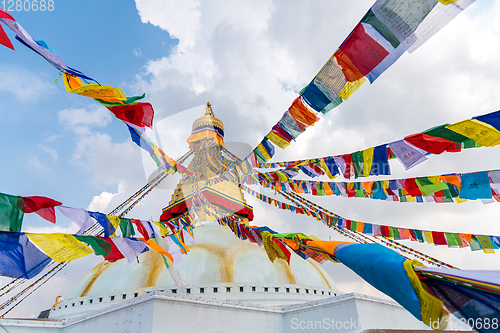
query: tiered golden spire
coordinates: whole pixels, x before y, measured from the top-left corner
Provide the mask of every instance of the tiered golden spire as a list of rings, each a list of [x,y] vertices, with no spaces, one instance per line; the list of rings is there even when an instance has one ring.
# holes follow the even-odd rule
[[[235,183],[224,180],[214,183],[209,181],[217,176],[228,167],[224,163],[225,159],[222,159],[223,141],[221,142],[208,135],[199,135],[196,131],[205,126],[210,125],[223,131],[224,127],[222,121],[215,117],[211,104],[208,101],[201,117],[196,119],[193,124],[193,131],[187,141],[190,145],[190,149],[194,149],[194,155],[187,168],[196,174],[188,178],[180,180],[173,194],[169,205],[179,201],[193,193],[194,188],[200,189],[204,187],[209,187],[212,189],[246,204],[246,201],[240,188]],[[215,219],[211,217],[203,211],[196,211],[201,221],[214,221]]]

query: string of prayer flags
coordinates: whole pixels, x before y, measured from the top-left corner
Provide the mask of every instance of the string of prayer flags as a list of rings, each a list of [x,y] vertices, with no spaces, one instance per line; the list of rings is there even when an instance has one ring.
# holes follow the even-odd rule
[[[331,179],[340,174],[347,179],[380,175],[390,175],[389,159],[397,158],[405,168],[409,169],[425,161],[430,154],[436,155],[445,152],[457,153],[464,149],[486,146],[490,147],[500,143],[500,111],[494,112],[452,124],[445,124],[432,128],[420,133],[409,135],[403,139],[352,153],[336,156],[329,156],[311,159],[268,163],[259,163],[258,168],[298,168],[313,179],[318,174],[308,172],[309,168],[320,167]]]
[[[162,167],[167,168],[167,174],[171,174],[175,173],[180,165],[175,161],[170,158],[158,147],[151,141],[147,135],[144,127],[140,127],[130,123],[124,121],[128,128],[131,135],[132,141],[138,145],[141,148],[147,151],[151,156],[157,165],[158,167]]]
[[[336,228],[345,229],[364,234],[376,237],[383,237],[396,240],[408,240],[437,245],[445,245],[451,248],[455,248],[470,247],[472,251],[482,250],[486,253],[494,253],[494,249],[498,249],[500,244],[500,236],[482,235],[450,232],[432,231],[410,228],[396,227],[352,220],[340,216],[323,208],[312,207],[306,199],[294,196],[295,199],[303,203],[303,207],[288,204],[264,195],[242,185],[242,188],[258,199],[282,210],[286,210],[298,214],[311,216],[331,228]],[[279,192],[289,199],[283,192]]]
[[[44,41],[35,41],[22,27],[12,16],[0,8],[0,22],[4,23],[8,27],[16,34],[16,39],[24,45],[43,57],[55,67],[64,72],[67,72],[73,75],[89,80],[93,80],[92,78],[88,77],[79,71],[67,66],[62,59],[53,52]],[[12,45],[9,40],[8,43],[6,41],[2,44],[13,49]],[[2,35],[4,40],[9,38],[4,34]]]
[[[500,293],[499,283],[489,276],[481,276],[480,272],[458,270],[453,268],[428,268],[415,260],[410,260],[392,250],[378,244],[359,244],[342,241],[322,241],[313,236],[308,236],[298,233],[287,233],[279,234],[267,227],[248,226],[238,221],[233,217],[226,217],[219,220],[219,224],[227,226],[241,239],[250,241],[264,246],[270,260],[273,261],[281,255],[278,249],[283,249],[277,245],[286,246],[305,259],[309,257],[319,262],[327,259],[343,263],[372,286],[395,300],[416,318],[432,328],[442,330],[447,328],[448,309],[458,309],[454,313],[466,319],[471,318],[477,318],[476,313],[480,313],[482,318],[491,317],[491,313],[484,310],[484,304],[496,304],[497,300],[495,295]],[[447,293],[441,292],[442,288],[438,283],[450,286],[469,287],[471,292],[460,290],[460,297],[456,296],[456,291],[446,287]],[[461,300],[465,297],[468,301],[467,303],[474,311],[466,311]],[[487,296],[484,292],[492,292]],[[432,289],[432,294],[427,291]]]
[[[303,89],[283,116],[265,138],[284,150],[294,138],[295,139],[309,127],[319,120],[315,114],[320,112],[325,114],[349,98],[362,84],[369,80],[371,84],[386,70],[400,58],[405,51],[413,52],[471,4],[474,0],[441,1],[433,0],[378,0],[370,9],[309,84]],[[260,145],[249,155],[255,155],[260,164],[272,158],[274,151],[267,149],[273,154],[263,154]],[[408,168],[417,164],[424,158],[412,158],[404,164]],[[446,146],[447,141],[432,144],[434,151],[435,145]],[[500,136],[488,139],[491,145],[495,139],[500,140]],[[400,144],[398,148],[406,148]]]
[[[387,201],[410,202],[415,202],[419,203],[426,202],[446,203],[453,202],[461,203],[466,201],[479,199],[486,203],[494,202],[493,199],[500,202],[500,170],[485,171],[459,174],[461,173],[443,175],[401,179],[359,182],[330,182],[284,179],[275,175],[278,171],[259,174],[259,182],[262,187],[278,190],[322,196],[336,195],[335,196],[368,198]]]

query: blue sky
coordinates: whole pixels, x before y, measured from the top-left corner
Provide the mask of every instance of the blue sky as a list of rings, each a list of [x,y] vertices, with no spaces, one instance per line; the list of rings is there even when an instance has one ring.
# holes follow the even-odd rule
[[[82,1],[56,1],[54,12],[12,12],[14,18],[37,40],[43,39],[66,63],[104,84],[121,87],[127,96],[146,93],[146,100],[153,104],[156,113],[155,122],[175,123],[184,120],[184,126],[173,125],[161,134],[164,152],[178,158],[187,148],[185,142],[199,106],[210,100],[216,114],[225,124],[226,141],[242,142],[255,146],[277,121],[300,91],[328,59],[372,4],[372,0],[338,1],[221,0],[212,2],[192,0]],[[93,100],[66,92],[62,83],[54,84],[59,72],[42,58],[16,41],[6,28],[17,51],[0,47],[0,134],[2,138],[0,192],[17,195],[42,195],[61,201],[68,206],[108,212],[145,183],[151,164],[131,142],[126,128]],[[455,122],[499,109],[500,46],[495,43],[500,33],[500,3],[479,0],[412,55],[406,54],[372,85],[366,84],[347,101],[326,116],[284,151],[278,150],[275,161],[309,158],[353,152],[396,140],[439,124]],[[366,222],[424,229],[500,235],[498,220],[500,204],[483,205],[480,201],[458,204],[404,204],[358,199],[309,197],[340,215]],[[461,153],[436,156],[408,171],[392,161],[393,178],[398,178],[495,169],[500,167],[500,147],[472,149]],[[314,234],[323,239],[340,239],[335,233],[313,220],[275,210],[246,196],[255,209],[255,225],[268,225],[278,231]],[[100,259],[89,256],[74,263],[55,283],[45,285],[17,315],[28,315],[51,303],[56,294],[64,294]],[[500,269],[496,256],[455,249],[406,243],[462,268],[477,269]],[[170,199],[171,190],[154,191],[128,215],[138,218],[156,218]],[[338,264],[324,266],[343,290],[376,294]],[[54,229],[43,219],[27,215],[24,226],[42,231],[67,231],[70,226],[63,218]]]

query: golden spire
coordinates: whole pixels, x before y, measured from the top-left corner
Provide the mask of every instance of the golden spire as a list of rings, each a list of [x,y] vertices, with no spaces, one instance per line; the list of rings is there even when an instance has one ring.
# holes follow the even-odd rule
[[[190,149],[194,148],[194,143],[204,139],[210,138],[222,146],[224,146],[223,135],[224,137],[224,126],[221,120],[215,117],[210,102],[207,103],[201,117],[197,118],[193,123],[192,128],[192,132],[188,139],[186,140],[189,144]]]

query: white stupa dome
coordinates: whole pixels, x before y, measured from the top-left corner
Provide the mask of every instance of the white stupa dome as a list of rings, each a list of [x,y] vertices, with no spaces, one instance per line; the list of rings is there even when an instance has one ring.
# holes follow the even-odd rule
[[[229,228],[221,226],[214,222],[208,222],[197,226],[195,230],[195,244],[189,246],[190,251],[175,267],[186,284],[185,289],[190,296],[196,295],[224,300],[229,300],[266,305],[279,305],[300,303],[322,298],[335,296],[340,293],[330,276],[312,259],[304,260],[293,252],[289,265],[283,259],[276,259],[273,263],[269,260],[264,248],[250,242],[238,239]],[[50,314],[51,318],[76,316],[154,291],[180,293],[165,265],[162,256],[151,250],[139,256],[139,262],[128,263],[124,258],[113,263],[103,261],[82,278]]]

